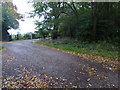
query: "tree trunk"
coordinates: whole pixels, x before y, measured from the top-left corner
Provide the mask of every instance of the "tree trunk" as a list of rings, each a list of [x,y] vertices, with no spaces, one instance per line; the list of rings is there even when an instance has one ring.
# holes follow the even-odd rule
[[[2,41],[8,41],[8,37],[9,33],[8,34],[7,30],[2,30]]]
[[[97,39],[96,38],[97,24],[97,2],[93,2],[92,4],[93,14],[92,12],[93,16],[92,14],[93,18],[93,39],[96,43]]]

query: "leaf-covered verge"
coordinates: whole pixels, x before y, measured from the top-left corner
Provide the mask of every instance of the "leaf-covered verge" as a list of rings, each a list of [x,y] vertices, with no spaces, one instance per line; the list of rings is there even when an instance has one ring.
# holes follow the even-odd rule
[[[97,61],[97,62],[106,64],[107,66],[111,66],[112,68],[117,69],[119,64],[118,59],[119,58],[118,55],[118,51],[116,46],[110,44],[104,43],[106,42],[100,43],[79,43],[74,41],[72,42],[67,41],[63,40],[40,40],[42,41],[37,41],[36,44],[38,44],[49,47],[55,49],[59,50],[63,52],[76,55],[82,57],[87,60],[92,60]]]

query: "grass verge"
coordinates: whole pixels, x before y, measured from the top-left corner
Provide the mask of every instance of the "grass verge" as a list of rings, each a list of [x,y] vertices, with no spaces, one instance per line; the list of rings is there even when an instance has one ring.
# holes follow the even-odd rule
[[[81,45],[85,47],[77,47],[72,45],[74,44],[61,44],[51,43],[47,41],[39,41],[35,43],[47,46],[54,48],[60,49],[63,50],[77,53],[81,54],[85,54],[95,56],[100,56],[109,58],[113,58],[113,59],[118,57],[118,52],[116,48],[115,49],[113,45],[112,47],[113,47],[111,50],[109,50],[101,48],[99,44],[96,44],[96,47],[91,45],[92,46],[88,45],[87,46],[85,45],[87,44]],[[106,45],[103,47],[108,47]],[[91,46],[93,47],[95,48],[91,48]],[[97,47],[99,48],[96,48]]]
[[[1,50],[5,47],[0,46],[0,50]]]
[[[118,68],[118,54],[117,47],[114,46],[114,45],[102,43],[85,43],[71,42],[67,42],[66,44],[66,41],[52,40],[43,40],[41,41],[37,41],[36,44],[38,44],[50,47],[55,49],[55,48],[59,50],[63,50],[61,51],[76,55],[80,56],[86,59],[92,59],[97,61],[101,63],[104,63],[102,62],[109,64],[109,66],[112,66],[114,68]]]

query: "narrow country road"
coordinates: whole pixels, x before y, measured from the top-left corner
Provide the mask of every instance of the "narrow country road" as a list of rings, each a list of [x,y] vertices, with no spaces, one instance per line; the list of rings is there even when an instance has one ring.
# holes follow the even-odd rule
[[[3,45],[6,49],[7,50],[3,50],[2,54],[3,70],[3,76],[4,78],[12,76],[16,77],[19,73],[16,69],[22,70],[24,68],[28,69],[26,70],[31,70],[31,68],[33,72],[37,74],[45,74],[51,77],[53,77],[53,79],[58,79],[58,83],[59,82],[59,78],[64,78],[67,80],[68,84],[71,84],[80,88],[88,88],[86,87],[93,88],[91,87],[97,88],[102,87],[106,88],[113,87],[117,87],[118,85],[118,74],[117,70],[110,70],[105,67],[101,64],[91,60],[86,60],[80,57],[62,52],[57,50],[52,49],[42,46],[34,44],[32,43],[36,40],[23,40],[21,41],[20,41],[5,43]]]

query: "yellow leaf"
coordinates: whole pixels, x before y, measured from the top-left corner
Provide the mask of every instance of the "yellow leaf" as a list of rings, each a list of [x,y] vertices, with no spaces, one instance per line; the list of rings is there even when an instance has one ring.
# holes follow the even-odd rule
[[[94,76],[95,74],[96,73],[90,72],[89,71],[89,76]]]
[[[92,79],[88,78],[87,81],[90,81]]]

